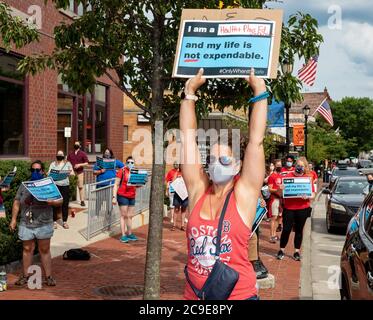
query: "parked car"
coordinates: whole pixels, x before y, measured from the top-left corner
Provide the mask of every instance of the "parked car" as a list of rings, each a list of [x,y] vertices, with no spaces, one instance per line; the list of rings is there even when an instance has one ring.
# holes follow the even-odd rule
[[[364,168],[371,168],[372,166],[372,162],[373,161],[369,160],[360,159],[357,165],[358,170],[359,169]]]
[[[327,194],[326,203],[326,223],[327,231],[330,233],[337,231],[336,229],[346,228],[353,215],[356,214],[364,200],[364,192],[368,185],[367,179],[365,177],[355,176],[357,177],[350,176],[346,177],[338,177],[332,189],[324,189],[322,193]]]
[[[329,183],[329,190],[331,190],[332,189],[337,178],[343,176],[360,176],[360,174],[359,170],[355,167],[351,167],[344,165],[340,165],[332,169],[331,175]]]
[[[358,213],[352,218],[348,226],[345,243],[342,251],[340,264],[341,268],[341,287],[340,289],[341,299],[366,299],[373,300],[373,190],[366,198]]]

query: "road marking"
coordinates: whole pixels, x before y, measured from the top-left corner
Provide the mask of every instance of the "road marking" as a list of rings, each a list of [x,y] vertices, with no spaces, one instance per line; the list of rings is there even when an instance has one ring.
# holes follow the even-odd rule
[[[316,245],[326,247],[333,247],[342,249],[343,248],[343,244],[339,245],[334,245],[323,243],[317,243],[316,241]]]
[[[317,255],[321,256],[325,256],[334,257],[335,258],[336,257],[340,257],[340,254],[333,254],[321,253]]]

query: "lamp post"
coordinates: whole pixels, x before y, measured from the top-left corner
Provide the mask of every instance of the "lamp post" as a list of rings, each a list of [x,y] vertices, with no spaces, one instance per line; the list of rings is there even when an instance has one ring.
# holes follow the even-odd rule
[[[287,98],[285,102],[286,120],[286,153],[289,154],[290,148],[290,133],[289,116],[291,105]],[[282,72],[284,76],[291,74],[293,70],[293,63],[289,62],[290,61],[285,60],[281,65]],[[285,90],[287,89],[286,87]]]
[[[307,123],[308,125],[308,118],[310,111],[310,107],[307,105],[305,105],[303,109],[303,111],[305,118],[305,128],[304,132],[305,138],[305,156],[307,159],[307,140],[308,128]]]

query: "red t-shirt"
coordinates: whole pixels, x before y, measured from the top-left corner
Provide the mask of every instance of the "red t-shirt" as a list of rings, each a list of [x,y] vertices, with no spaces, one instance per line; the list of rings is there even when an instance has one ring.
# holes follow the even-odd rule
[[[318,177],[317,173],[313,170],[309,173],[311,174],[313,179],[313,183],[317,183]]]
[[[288,173],[293,172],[295,171],[295,167],[293,166],[290,168],[286,167],[282,167],[281,169],[281,173],[283,174],[287,174]]]
[[[278,190],[280,185],[282,184],[282,181],[283,175],[280,173],[275,172],[271,174],[268,179],[268,186],[272,189]],[[275,199],[276,198],[280,198],[271,192],[271,200]]]
[[[125,197],[129,199],[134,199],[136,196],[136,187],[134,186],[127,186],[128,179],[130,171],[129,171],[128,167],[124,167],[123,169],[118,170],[117,174],[116,175],[117,178],[122,179],[122,182],[119,187],[117,193],[120,197],[121,196]],[[123,174],[123,172],[124,173],[124,177]],[[123,175],[123,179],[122,178]]]
[[[181,171],[180,171],[177,169],[174,168],[172,169],[167,173],[166,178],[165,177],[166,182],[173,182],[177,177],[182,176]]]
[[[87,154],[84,152],[80,150],[79,149],[77,153],[75,153],[75,151],[73,151],[68,155],[67,160],[72,163],[73,169],[76,164],[86,163],[90,162],[88,160]],[[77,169],[74,169],[75,173],[79,174],[83,172],[84,170],[85,169],[81,167]]]
[[[248,257],[248,240],[252,230],[246,226],[238,212],[237,209],[235,196],[233,192],[229,201],[223,223],[221,243],[221,248],[220,259],[239,273],[239,278],[228,300],[242,300],[247,299],[257,294],[256,283],[256,274]],[[216,261],[214,254],[219,218],[214,220],[207,220],[200,217],[200,212],[205,199],[207,202],[211,187],[198,201],[192,211],[189,218],[186,231],[188,247],[188,255],[187,268],[190,279],[194,286],[201,290]],[[188,282],[187,281],[183,297],[187,300],[194,300],[198,299]]]
[[[285,209],[292,210],[296,210],[305,209],[310,207],[310,201],[309,199],[305,200],[301,198],[284,198],[283,201],[283,205]],[[294,174],[294,172],[292,172],[282,177],[283,179],[286,178],[299,177]],[[312,183],[311,182],[312,192],[315,192],[314,184]],[[310,174],[308,177],[310,177],[312,181],[312,176]],[[303,177],[307,177],[305,174]]]

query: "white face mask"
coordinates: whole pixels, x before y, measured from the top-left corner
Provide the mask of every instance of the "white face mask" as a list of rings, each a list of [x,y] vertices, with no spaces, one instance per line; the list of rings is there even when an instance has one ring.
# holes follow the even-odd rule
[[[230,165],[224,166],[219,162],[217,163],[209,164],[208,171],[211,179],[213,183],[218,184],[225,184],[231,181],[238,172],[237,169]]]

